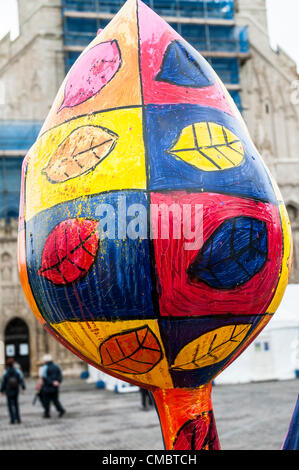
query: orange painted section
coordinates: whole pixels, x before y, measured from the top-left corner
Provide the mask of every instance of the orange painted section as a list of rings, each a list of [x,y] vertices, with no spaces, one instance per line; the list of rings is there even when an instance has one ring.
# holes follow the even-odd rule
[[[142,104],[141,88],[139,70],[138,32],[136,10],[136,1],[129,1],[113,19],[94,39],[83,52],[80,58],[87,54],[98,45],[111,42],[112,40],[117,42],[120,53],[120,67],[112,78],[101,90],[82,102],[72,106],[63,106],[65,98],[65,91],[67,84],[76,86],[76,84],[67,82],[72,76],[72,70],[81,65],[79,59],[69,72],[59,90],[49,114],[45,121],[40,134],[58,125],[76,117],[93,113],[96,111],[102,111]],[[85,88],[89,86],[86,82]]]
[[[153,392],[153,394],[158,411],[166,450],[170,450],[174,448],[175,441],[178,436],[181,429],[187,422],[195,420],[201,415],[205,418],[209,412],[212,412],[212,405],[211,396],[212,384],[210,383],[196,389],[180,389],[176,388],[172,389],[158,389]]]

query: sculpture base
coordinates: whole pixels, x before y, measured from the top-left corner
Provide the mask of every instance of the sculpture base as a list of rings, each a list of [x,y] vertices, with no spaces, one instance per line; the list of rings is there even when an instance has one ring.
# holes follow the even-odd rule
[[[195,389],[157,389],[153,394],[160,420],[161,428],[164,441],[165,450],[219,450],[220,446],[213,411],[211,397],[212,383]]]

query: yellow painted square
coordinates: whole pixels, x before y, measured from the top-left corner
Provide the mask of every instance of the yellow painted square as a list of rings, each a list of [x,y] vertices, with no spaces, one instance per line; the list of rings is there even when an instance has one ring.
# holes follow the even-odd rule
[[[29,161],[26,182],[25,217],[27,221],[39,212],[61,203],[85,196],[113,190],[137,189],[146,190],[146,179],[145,152],[143,139],[142,116],[142,107],[117,109],[83,116],[64,123],[48,131],[39,138],[29,152]],[[45,173],[45,169],[59,148],[63,148],[63,158],[70,158],[65,142],[70,141],[76,130],[84,126],[99,126],[117,136],[116,142],[110,153],[91,170],[80,175],[63,182],[51,182]],[[70,155],[73,150],[70,145]]]
[[[149,372],[136,374],[123,373],[112,370],[110,371],[122,376],[124,380],[132,380],[141,384],[154,386],[162,388],[172,388],[173,384],[169,372],[169,368],[160,334],[158,320],[128,320],[124,321],[113,322],[103,321],[89,321],[73,322],[67,321],[57,324],[50,325],[64,338],[70,343],[82,354],[87,358],[98,364],[103,371],[103,368],[99,349],[102,343],[111,337],[117,335],[146,326],[148,326],[159,342],[162,352],[162,359]],[[106,370],[109,375],[109,368]]]

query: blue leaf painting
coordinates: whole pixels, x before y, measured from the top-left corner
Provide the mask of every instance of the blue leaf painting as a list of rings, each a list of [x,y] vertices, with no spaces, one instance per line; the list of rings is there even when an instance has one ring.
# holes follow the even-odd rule
[[[171,42],[166,50],[160,72],[156,77],[156,81],[161,81],[180,86],[199,88],[213,85],[215,78],[214,72],[209,66],[203,57],[187,44],[185,45],[181,42],[176,40]]]
[[[268,235],[266,223],[264,221],[251,217],[241,216],[228,219],[219,226],[205,242],[195,259],[187,270],[188,277],[193,282],[203,282],[216,289],[231,289],[241,285],[247,282],[261,270],[267,261],[268,247]]]

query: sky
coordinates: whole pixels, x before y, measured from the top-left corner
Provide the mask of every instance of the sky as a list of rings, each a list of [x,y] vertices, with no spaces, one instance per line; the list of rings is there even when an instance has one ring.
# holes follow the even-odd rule
[[[275,50],[278,44],[296,61],[299,71],[299,29],[298,25],[299,21],[299,0],[266,0],[268,9],[268,21],[271,45]],[[0,38],[10,30],[12,40],[18,35],[18,24],[16,20],[17,16],[17,0],[0,0]]]
[[[17,0],[0,0],[0,38],[2,37],[10,31],[12,41],[18,34],[19,29],[18,28],[18,24],[17,17],[18,19],[17,6]]]
[[[299,26],[298,28],[299,20],[299,0],[267,0],[268,16],[268,27],[269,29],[271,45],[275,50],[278,44],[297,64],[298,72],[299,70]]]

